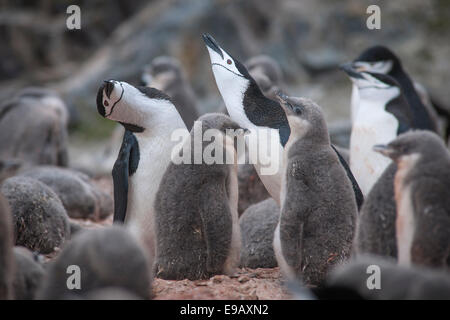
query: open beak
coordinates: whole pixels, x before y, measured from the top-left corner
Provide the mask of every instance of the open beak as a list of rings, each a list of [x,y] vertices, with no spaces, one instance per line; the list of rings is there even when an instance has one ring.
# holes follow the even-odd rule
[[[380,153],[385,156],[391,158],[394,153],[394,150],[387,145],[383,145],[379,144],[381,145],[374,145],[372,148],[374,151]]]
[[[215,40],[212,36],[206,33],[202,35],[204,41],[207,47],[219,54],[222,58],[223,60],[223,54],[221,49]]]
[[[361,79],[363,78],[360,73],[362,70],[359,69],[354,66],[353,63],[349,62],[350,63],[345,63],[340,65],[339,68],[348,74],[349,77],[359,79],[357,78]]]

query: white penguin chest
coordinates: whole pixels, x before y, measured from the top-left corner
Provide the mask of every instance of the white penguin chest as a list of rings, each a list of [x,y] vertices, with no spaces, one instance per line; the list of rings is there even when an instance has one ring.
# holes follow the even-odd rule
[[[364,195],[368,194],[374,184],[386,168],[391,162],[391,160],[376,152],[372,149],[375,144],[387,144],[397,137],[398,121],[392,114],[388,112],[379,104],[371,104],[369,101],[359,106],[351,134],[350,145],[350,167]]]

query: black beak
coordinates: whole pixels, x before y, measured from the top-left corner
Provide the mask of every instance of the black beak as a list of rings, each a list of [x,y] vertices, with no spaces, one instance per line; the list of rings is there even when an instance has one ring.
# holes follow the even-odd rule
[[[387,157],[388,157],[392,158],[390,157],[394,154],[394,150],[387,145],[383,145],[379,144],[381,145],[375,145],[371,148],[375,151],[382,154],[383,155]]]
[[[340,65],[339,68],[348,74],[349,77],[359,79],[363,79],[363,78],[359,72],[358,73],[351,62],[349,63],[345,63]]]
[[[109,100],[110,98],[110,96],[114,88],[114,84],[113,81],[107,80],[109,81],[104,81],[105,85],[104,89],[107,97],[108,97]]]
[[[222,59],[224,58],[223,55],[222,51],[217,43],[214,38],[210,35],[206,33],[202,35],[204,41],[207,46],[219,54],[222,58]]]

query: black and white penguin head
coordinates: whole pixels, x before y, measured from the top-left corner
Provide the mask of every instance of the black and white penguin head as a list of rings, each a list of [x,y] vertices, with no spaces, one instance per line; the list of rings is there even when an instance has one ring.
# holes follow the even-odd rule
[[[309,99],[296,97],[290,97],[280,92],[277,95],[278,100],[283,109],[286,114],[291,130],[291,134],[288,143],[290,142],[291,137],[296,140],[306,137],[315,143],[319,144],[324,142],[329,144],[329,140],[327,128],[321,108],[316,103]]]
[[[180,79],[184,76],[180,62],[176,59],[172,57],[166,56],[160,56],[153,59],[151,63],[145,67],[142,75],[141,80],[143,85],[155,88],[159,90],[163,90],[176,81]]]
[[[385,102],[389,101],[400,94],[400,86],[396,80],[390,76],[385,74],[368,72],[364,71],[357,71],[347,64],[346,66],[342,66],[342,68],[349,76],[353,83],[357,86],[360,99],[365,100],[369,100],[373,102],[381,101]]]
[[[245,91],[251,78],[251,77],[244,65],[235,59],[219,46],[212,36],[208,34],[204,34],[203,39],[207,47],[209,54],[214,75],[221,94],[225,97],[229,95],[236,95],[236,91]]]
[[[97,110],[105,118],[119,122],[127,129],[133,132],[142,132],[146,129],[157,124],[163,115],[169,115],[177,112],[173,104],[168,96],[162,92],[156,89],[147,87],[135,87],[123,81],[109,80],[104,82],[99,89],[97,95]]]
[[[357,58],[351,62],[352,67],[359,72],[365,71],[367,72],[387,74],[391,73],[394,70],[401,67],[400,61],[396,55],[390,50],[386,47],[377,45],[379,46],[374,46],[367,49]]]
[[[448,151],[442,139],[434,133],[428,130],[413,130],[400,135],[393,141],[386,145],[374,145],[373,150],[382,154],[398,163],[412,156],[420,156],[421,159],[427,159],[434,160],[442,158],[443,153],[448,155]]]

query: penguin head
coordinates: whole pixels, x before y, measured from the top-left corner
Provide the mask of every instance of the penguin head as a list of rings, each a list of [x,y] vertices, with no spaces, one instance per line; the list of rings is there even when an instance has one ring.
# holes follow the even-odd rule
[[[155,88],[159,90],[164,90],[177,80],[181,79],[184,75],[182,71],[181,65],[179,61],[173,57],[165,56],[160,56],[153,59],[152,63],[145,67],[141,79],[142,85],[151,87]]]
[[[427,130],[413,130],[400,135],[394,140],[386,145],[377,145],[373,146],[373,150],[382,154],[385,156],[390,158],[398,164],[407,157],[410,158],[410,156],[417,155],[421,157],[419,158],[434,160],[442,158],[442,152],[449,154],[443,141],[439,136],[432,132]]]
[[[205,43],[208,50],[214,75],[219,88],[226,85],[230,86],[231,85],[238,80],[250,80],[251,77],[247,70],[242,63],[235,59],[218,45],[214,38],[208,34],[203,34],[203,39]]]
[[[400,68],[401,68],[401,63],[397,56],[388,48],[383,46],[378,45],[369,48],[365,50],[362,54],[351,63],[353,67],[357,71],[364,71],[376,73],[388,74]]]
[[[388,101],[401,92],[400,86],[395,79],[388,75],[378,73],[366,72],[367,71],[361,72],[352,69],[350,70],[345,70],[350,77],[353,83],[357,86],[360,98],[365,99],[372,101]]]
[[[245,64],[249,72],[255,79],[259,86],[259,83],[256,78],[256,76],[260,75],[265,77],[271,83],[269,84],[277,86],[281,83],[282,77],[282,72],[280,67],[278,63],[272,58],[268,56],[264,55],[261,55],[250,58]]]
[[[128,130],[135,132],[143,132],[145,129],[157,124],[160,114],[167,114],[177,112],[169,97],[165,94],[157,89],[146,87],[135,87],[123,81],[109,80],[104,82],[97,92],[97,110],[105,118],[119,122]]]
[[[278,100],[283,109],[286,114],[289,124],[291,130],[291,134],[288,140],[295,139],[301,139],[307,136],[315,143],[319,144],[324,142],[329,144],[329,139],[328,132],[321,108],[316,103],[309,99],[296,97],[290,97],[279,91],[277,95]]]
[[[225,134],[227,133],[227,130],[233,130],[238,135],[243,135],[248,134],[249,130],[240,126],[228,116],[224,114],[220,113],[208,113],[202,116],[197,120],[202,122],[203,130],[212,129],[216,129],[220,131]]]

